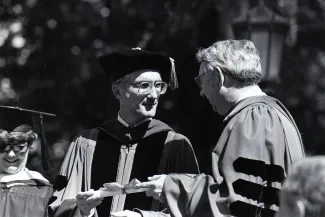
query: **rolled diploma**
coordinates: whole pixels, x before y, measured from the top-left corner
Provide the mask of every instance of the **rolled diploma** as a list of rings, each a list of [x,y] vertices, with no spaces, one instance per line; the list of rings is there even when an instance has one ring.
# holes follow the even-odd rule
[[[136,179],[132,179],[128,184],[122,185],[116,182],[110,183],[105,183],[104,186],[95,192],[98,193],[100,197],[108,197],[117,195],[122,194],[128,194],[144,192],[148,190],[147,188],[135,188],[134,186],[137,184],[142,183],[138,180]]]

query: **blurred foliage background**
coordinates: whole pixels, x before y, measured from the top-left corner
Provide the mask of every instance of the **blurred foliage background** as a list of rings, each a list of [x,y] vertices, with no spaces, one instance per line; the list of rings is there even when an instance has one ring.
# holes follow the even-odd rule
[[[195,60],[196,49],[209,46],[216,41],[235,37],[231,25],[234,17],[245,14],[253,4],[257,4],[257,0],[158,0],[152,1],[136,0],[2,0],[0,3],[0,103],[6,105],[15,105],[57,114],[57,118],[45,118],[45,125],[51,153],[54,160],[54,168],[47,172],[41,170],[38,147],[30,156],[29,168],[41,172],[53,183],[70,142],[81,130],[94,127],[107,119],[117,117],[118,105],[110,90],[110,84],[106,76],[99,66],[96,58],[100,55],[121,48],[141,47],[150,50],[165,53],[174,58],[181,88],[162,97],[157,117],[191,139],[203,173],[209,171],[210,150],[215,144],[221,132],[222,117],[213,112],[207,101],[201,97],[193,79],[198,73],[198,65]],[[325,4],[325,0],[270,0],[264,2],[272,9],[290,20],[290,30],[287,36],[280,74],[282,83],[275,91],[276,95],[291,111],[300,129],[309,154],[325,154],[325,126]]]

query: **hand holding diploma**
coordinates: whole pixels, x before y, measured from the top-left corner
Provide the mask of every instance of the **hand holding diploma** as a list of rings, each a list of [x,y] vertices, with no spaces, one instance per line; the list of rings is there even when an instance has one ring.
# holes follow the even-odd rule
[[[139,183],[135,185],[135,188],[142,189],[147,189],[146,194],[148,197],[152,197],[155,199],[161,201],[159,202],[164,202],[164,198],[162,194],[162,192],[164,184],[165,179],[167,175],[161,174],[163,175],[155,175],[151,177],[148,177],[149,182],[145,182]]]

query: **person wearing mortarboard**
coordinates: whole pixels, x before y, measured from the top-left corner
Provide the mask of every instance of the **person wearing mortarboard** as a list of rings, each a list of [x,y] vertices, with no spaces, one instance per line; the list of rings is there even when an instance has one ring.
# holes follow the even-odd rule
[[[40,137],[42,157],[42,165],[46,171],[49,166],[48,156],[44,131],[42,126],[43,116],[54,116],[52,114],[23,109],[16,107],[0,106],[0,217],[15,216],[26,216],[41,217],[48,216],[48,204],[53,192],[53,188],[52,184],[38,172],[29,170],[26,167],[29,152],[34,142]]]
[[[166,124],[161,121],[154,119],[160,96],[166,92],[168,87],[173,90],[178,86],[173,60],[167,56],[135,48],[135,49],[118,51],[100,57],[99,62],[104,71],[108,74],[112,82],[112,90],[115,97],[119,100],[120,108],[116,119],[106,121],[97,128],[82,133],[74,139],[67,153],[55,185],[56,189],[54,196],[58,198],[51,206],[57,216],[65,216],[67,212],[71,216],[109,216],[111,212],[115,212],[137,208],[141,210],[158,210],[158,205],[143,193],[125,195],[125,194],[105,198],[103,201],[99,198],[94,197],[92,189],[98,190],[104,183],[115,182],[126,184],[134,178],[147,181],[147,177],[157,174],[165,174],[177,172],[182,173],[198,173],[199,171],[196,158],[188,138],[176,132]],[[76,202],[68,199],[77,198]]]

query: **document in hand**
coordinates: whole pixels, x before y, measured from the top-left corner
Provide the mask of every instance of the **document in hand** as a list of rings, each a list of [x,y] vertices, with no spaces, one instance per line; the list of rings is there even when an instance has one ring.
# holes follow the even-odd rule
[[[135,193],[144,192],[148,190],[147,188],[135,188],[135,185],[142,183],[138,180],[136,179],[132,179],[128,184],[122,185],[116,182],[109,183],[105,183],[103,186],[105,187],[101,187],[97,192],[100,196],[101,197],[108,197],[117,195],[122,194],[130,194]]]

